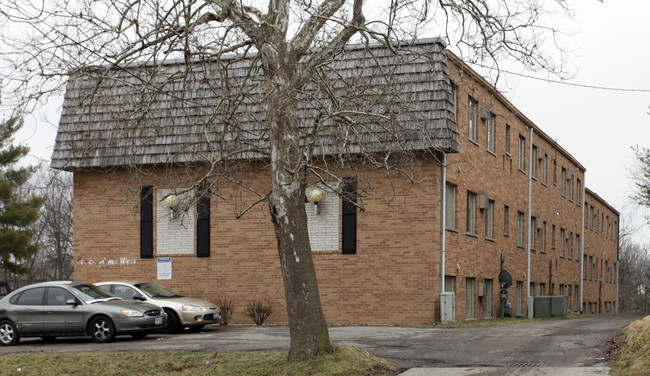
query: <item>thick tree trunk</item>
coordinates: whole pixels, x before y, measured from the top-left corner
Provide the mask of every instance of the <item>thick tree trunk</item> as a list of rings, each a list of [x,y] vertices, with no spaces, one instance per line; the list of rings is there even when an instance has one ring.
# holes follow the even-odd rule
[[[318,355],[331,352],[332,348],[327,327],[322,308],[310,246],[305,207],[305,194],[306,182],[304,156],[299,145],[298,122],[296,115],[297,101],[293,92],[282,78],[277,77],[268,81],[269,97],[269,110],[272,171],[272,194],[270,200],[270,209],[276,235],[283,277],[291,340],[289,358]]]

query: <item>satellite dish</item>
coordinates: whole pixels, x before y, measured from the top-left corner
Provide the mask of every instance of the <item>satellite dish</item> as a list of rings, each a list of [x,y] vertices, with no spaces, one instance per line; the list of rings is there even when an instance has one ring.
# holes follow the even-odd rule
[[[506,270],[502,270],[499,274],[498,278],[500,285],[502,285],[505,290],[513,284],[512,275]]]

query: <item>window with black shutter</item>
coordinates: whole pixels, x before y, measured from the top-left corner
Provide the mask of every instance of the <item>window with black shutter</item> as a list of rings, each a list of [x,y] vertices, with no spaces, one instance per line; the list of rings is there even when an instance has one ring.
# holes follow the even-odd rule
[[[355,178],[345,178],[343,187],[342,210],[342,254],[356,254],[356,245],[357,209],[356,205],[357,197],[357,184]]]
[[[153,258],[153,186],[144,186],[141,188],[140,201],[140,258]]]
[[[197,201],[197,218],[196,237],[197,257],[210,257],[210,194],[209,189],[201,188]]]

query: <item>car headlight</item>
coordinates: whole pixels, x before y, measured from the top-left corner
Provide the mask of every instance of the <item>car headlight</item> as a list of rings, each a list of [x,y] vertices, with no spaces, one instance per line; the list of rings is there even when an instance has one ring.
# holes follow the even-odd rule
[[[183,305],[182,308],[183,311],[189,312],[193,312],[202,311],[202,307],[193,305]]]
[[[119,312],[126,317],[143,317],[144,315],[143,313],[137,310],[126,309]]]

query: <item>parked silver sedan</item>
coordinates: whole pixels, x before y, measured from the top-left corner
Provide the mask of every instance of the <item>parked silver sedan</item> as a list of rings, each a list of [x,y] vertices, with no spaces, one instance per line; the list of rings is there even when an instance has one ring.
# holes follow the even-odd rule
[[[142,301],[158,305],[164,309],[167,316],[167,324],[161,331],[164,333],[175,333],[187,327],[192,331],[199,331],[207,324],[218,323],[221,318],[219,310],[215,304],[205,300],[186,297],[175,293],[158,284],[149,282],[115,281],[97,283],[96,285],[123,299]]]
[[[103,343],[112,341],[116,335],[129,334],[137,338],[159,329],[165,325],[165,314],[160,307],[146,303],[123,300],[93,285],[78,282],[61,281],[38,283],[18,289],[0,300],[0,344],[5,345],[16,345],[21,337],[40,337],[49,342],[58,336],[90,336],[94,342]]]

